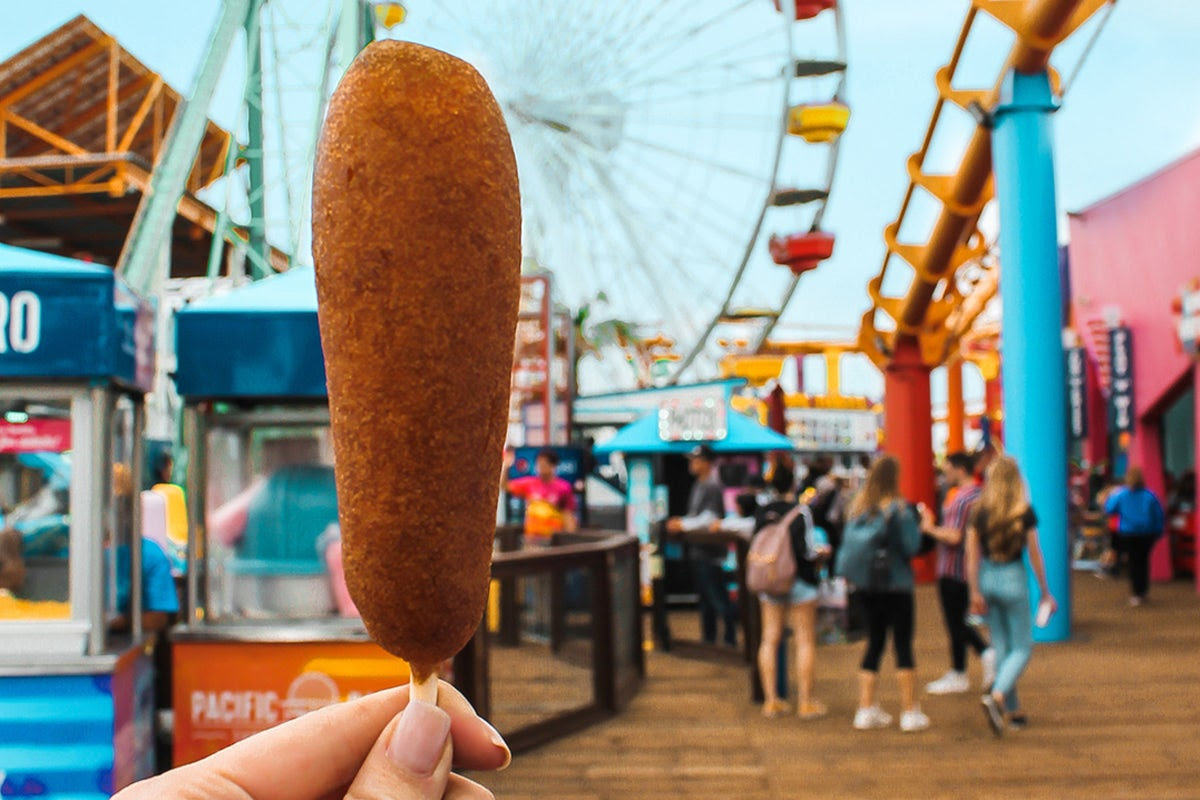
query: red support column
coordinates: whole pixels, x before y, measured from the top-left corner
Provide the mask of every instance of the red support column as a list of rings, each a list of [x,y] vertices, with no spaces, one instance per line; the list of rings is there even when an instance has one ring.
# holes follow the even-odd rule
[[[965,418],[963,387],[963,363],[961,359],[956,359],[946,365],[947,377],[947,417],[948,435],[946,449],[947,454],[965,450],[964,428]]]
[[[985,381],[985,414],[990,422],[991,439],[998,447],[1003,441],[1003,390],[1001,377],[999,375]]]
[[[1088,433],[1084,443],[1083,455],[1093,467],[1103,462],[1111,472],[1111,456],[1109,452],[1109,437],[1107,423],[1107,403],[1100,386],[1100,376],[1095,360],[1089,356],[1085,360],[1087,379],[1087,394]]]
[[[1163,465],[1163,454],[1160,430],[1160,421],[1157,417],[1150,419],[1143,418],[1136,421],[1130,456],[1130,463],[1142,466],[1146,487],[1165,503],[1165,479]],[[1150,553],[1150,576],[1153,581],[1170,581],[1173,576],[1170,552],[1170,536],[1163,535]]]
[[[1195,448],[1194,452],[1200,454],[1200,367],[1194,366],[1192,368],[1194,392],[1193,393]],[[1200,547],[1195,548],[1196,558],[1193,567],[1196,591],[1200,594]],[[1194,543],[1200,544],[1200,513],[1193,513],[1193,527]]]
[[[917,343],[900,338],[892,361],[885,370],[884,424],[885,450],[899,459],[901,466],[901,491],[908,500],[915,503],[922,502],[932,509],[936,501],[931,424],[932,409],[930,387],[930,368],[923,363]],[[934,578],[932,556],[928,555],[913,560],[917,581],[928,582]]]

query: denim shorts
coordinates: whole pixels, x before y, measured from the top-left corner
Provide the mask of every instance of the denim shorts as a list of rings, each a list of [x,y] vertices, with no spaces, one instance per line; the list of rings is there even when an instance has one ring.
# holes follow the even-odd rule
[[[784,595],[769,595],[765,593],[759,593],[759,602],[775,605],[799,605],[815,601],[819,594],[818,587],[798,579],[794,581],[790,594]]]

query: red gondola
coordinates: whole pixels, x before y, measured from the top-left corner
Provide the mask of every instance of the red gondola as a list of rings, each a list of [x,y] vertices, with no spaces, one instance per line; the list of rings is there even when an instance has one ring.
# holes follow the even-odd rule
[[[835,240],[833,235],[822,231],[792,234],[785,236],[773,235],[769,241],[769,250],[774,261],[778,264],[788,267],[797,275],[817,267],[821,261],[829,258],[832,254]]]
[[[813,18],[825,10],[836,7],[837,0],[796,0],[795,7],[795,20],[804,20]],[[778,11],[782,11],[781,0],[774,0],[774,5]]]

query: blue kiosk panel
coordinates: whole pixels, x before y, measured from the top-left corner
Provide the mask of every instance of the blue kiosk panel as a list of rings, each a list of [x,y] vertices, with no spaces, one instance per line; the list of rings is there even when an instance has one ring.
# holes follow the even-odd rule
[[[314,272],[309,268],[298,268],[254,283],[227,295],[196,301],[179,312],[176,319],[177,389],[182,396],[197,398],[326,398],[327,392],[318,323]]]
[[[57,379],[110,380],[149,391],[153,378],[153,308],[114,278],[111,268],[0,244],[0,379],[53,380]]]

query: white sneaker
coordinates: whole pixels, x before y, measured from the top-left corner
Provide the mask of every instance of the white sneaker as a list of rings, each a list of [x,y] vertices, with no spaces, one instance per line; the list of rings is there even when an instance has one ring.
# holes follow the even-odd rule
[[[967,674],[951,670],[938,679],[926,685],[925,692],[932,695],[943,695],[969,692],[970,686]]]
[[[899,725],[902,732],[915,732],[924,730],[930,727],[931,722],[928,716],[923,713],[918,707],[914,709],[902,712]]]
[[[997,657],[994,648],[989,647],[981,653],[980,657],[982,669],[982,688],[988,691],[995,680],[996,673]]]
[[[893,716],[882,710],[877,704],[869,707],[858,709],[854,718],[853,727],[859,730],[865,730],[889,727],[893,720]]]

